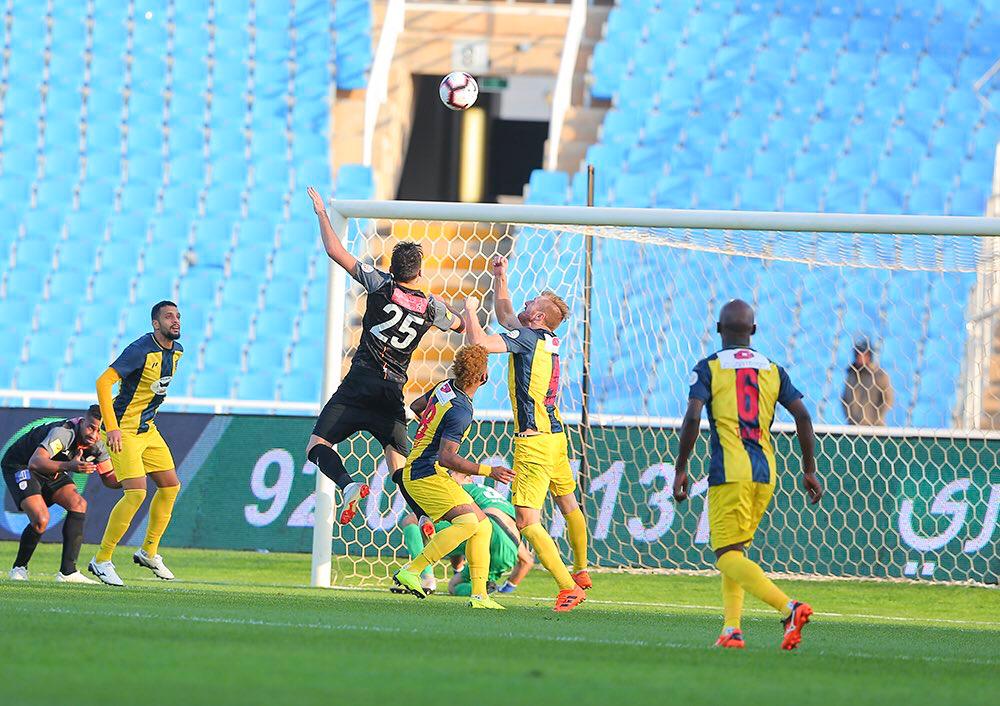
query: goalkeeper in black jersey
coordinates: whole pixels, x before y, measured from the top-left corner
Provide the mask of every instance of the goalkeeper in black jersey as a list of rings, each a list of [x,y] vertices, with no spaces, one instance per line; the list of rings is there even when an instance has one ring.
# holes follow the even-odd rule
[[[318,220],[322,238],[327,254],[368,292],[360,343],[347,375],[321,412],[307,445],[307,458],[318,466],[321,472],[335,482],[343,493],[343,508],[339,519],[342,524],[350,523],[356,513],[358,502],[369,494],[369,485],[354,480],[333,446],[358,432],[367,430],[384,448],[387,465],[394,480],[401,487],[400,474],[410,449],[406,426],[403,391],[412,354],[430,327],[460,332],[465,328],[461,317],[452,313],[444,303],[422,291],[422,248],[415,242],[400,242],[393,248],[389,273],[361,263],[344,248],[330,221],[321,196],[311,186],[308,190]]]

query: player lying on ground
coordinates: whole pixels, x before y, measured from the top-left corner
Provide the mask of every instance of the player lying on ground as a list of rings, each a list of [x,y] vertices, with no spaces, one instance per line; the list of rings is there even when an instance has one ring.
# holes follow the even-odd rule
[[[489,552],[492,524],[466,491],[448,475],[447,470],[456,470],[465,474],[491,477],[500,482],[510,482],[514,476],[511,470],[502,466],[487,466],[467,460],[458,453],[472,423],[474,414],[472,398],[481,385],[487,381],[487,352],[480,346],[465,346],[456,353],[453,366],[453,377],[438,384],[421,398],[424,402],[413,449],[407,458],[403,472],[403,487],[422,512],[435,521],[445,519],[452,525],[435,533],[419,555],[396,572],[393,577],[393,582],[419,598],[427,597],[419,581],[419,573],[465,542],[471,582],[470,606],[474,608],[504,609],[487,595],[486,585],[489,568]]]
[[[493,488],[473,482],[469,476],[452,470],[449,474],[464,489],[493,524],[490,546],[490,561],[486,592],[512,593],[534,564],[534,558],[520,537],[515,522],[515,507]],[[448,584],[449,595],[471,596],[471,582],[468,563],[465,559],[465,542],[447,555],[455,572]],[[423,550],[423,537],[416,524],[416,517],[411,514],[403,521],[404,537],[407,533],[407,528],[411,528],[406,539],[406,548],[413,559]],[[430,594],[436,587],[436,581],[433,576],[432,567],[428,567],[420,574],[421,586]],[[443,519],[435,525],[435,530],[440,531],[451,525]],[[497,589],[497,584],[507,572],[511,572],[505,583]]]
[[[451,470],[450,475],[473,499],[493,525],[490,546],[490,561],[486,592],[491,593],[491,586],[501,593],[512,593],[534,564],[534,559],[525,542],[521,540],[515,521],[516,513],[514,505],[493,488],[475,483],[468,475]],[[467,596],[471,594],[471,584],[468,562],[463,565],[449,581],[448,590],[451,595]],[[465,544],[458,547],[449,555],[449,559],[465,558]],[[435,524],[435,530],[439,532],[449,526],[445,520]],[[507,572],[511,573],[502,587],[495,587]]]
[[[133,341],[97,380],[96,386],[113,467],[124,489],[123,496],[111,511],[99,549],[87,568],[104,583],[115,586],[124,585],[112,562],[113,552],[127,531],[146,496],[147,474],[158,487],[149,507],[147,530],[142,547],[133,554],[134,563],[149,569],[159,578],[169,580],[175,578],[158,552],[159,544],[169,522],[174,504],[180,490],[180,484],[170,450],[155,424],[156,413],[163,400],[183,352],[179,339],[181,330],[179,310],[174,302],[163,300],[151,308],[152,331]],[[112,398],[113,385],[120,382],[118,393]]]
[[[823,496],[823,488],[816,476],[814,452],[815,440],[811,419],[800,394],[791,382],[785,370],[751,348],[751,337],[756,331],[753,308],[741,300],[732,300],[722,308],[717,326],[722,342],[722,350],[698,362],[692,373],[688,407],[681,429],[673,493],[678,504],[688,497],[687,464],[699,434],[701,413],[704,406],[710,421],[710,446],[708,503],[710,540],[722,578],[724,628],[716,646],[739,648],[745,647],[740,624],[745,590],[776,609],[781,614],[785,630],[781,648],[787,650],[795,649],[801,641],[801,631],[812,613],[810,605],[789,599],[765,574],[760,566],[745,556],[745,548],[751,541],[772,497],[776,479],[776,466],[771,429],[777,403],[783,405],[793,416],[802,453],[803,486],[813,505]]]
[[[369,494],[369,485],[354,480],[334,447],[356,433],[367,431],[383,446],[386,463],[394,482],[400,484],[400,473],[410,448],[403,398],[403,391],[412,354],[431,325],[443,330],[463,331],[462,317],[452,314],[444,303],[423,291],[422,248],[414,242],[399,242],[393,249],[388,273],[361,263],[344,248],[330,221],[321,197],[311,186],[307,191],[318,219],[323,243],[329,256],[368,292],[360,342],[347,375],[321,412],[306,447],[306,457],[342,490],[344,507],[339,518],[342,524],[350,523],[356,513],[358,502]]]
[[[120,487],[113,471],[109,453],[100,436],[101,414],[98,405],[92,405],[82,417],[63,419],[45,418],[34,421],[17,431],[0,452],[0,468],[16,507],[27,515],[29,522],[22,533],[17,555],[9,575],[12,580],[28,580],[28,564],[49,522],[49,507],[56,503],[67,511],[63,524],[63,541],[61,565],[55,581],[92,584],[97,583],[77,571],[76,562],[82,545],[87,504],[78,491],[71,474],[98,472],[104,485],[113,488]]]
[[[587,524],[575,496],[576,484],[569,462],[567,439],[557,404],[560,379],[559,340],[554,333],[568,316],[568,305],[553,292],[545,291],[525,303],[523,310],[515,315],[507,282],[507,260],[499,256],[493,263],[495,312],[499,323],[510,331],[500,335],[487,335],[477,319],[478,300],[471,298],[466,301],[465,319],[469,344],[483,345],[489,353],[510,353],[508,383],[515,424],[514,461],[515,480],[512,486],[512,501],[516,508],[516,521],[522,535],[533,547],[538,558],[555,580],[559,589],[554,610],[561,612],[571,610],[585,600],[584,590],[592,585],[587,569]],[[573,551],[574,574],[567,570],[552,539],[541,525],[541,509],[550,490],[566,521],[569,541]]]

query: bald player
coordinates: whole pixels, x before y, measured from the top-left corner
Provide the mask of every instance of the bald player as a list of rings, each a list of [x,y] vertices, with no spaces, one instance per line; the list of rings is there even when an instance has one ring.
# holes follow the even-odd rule
[[[810,605],[790,599],[765,574],[760,566],[745,556],[745,547],[749,545],[772,497],[777,476],[771,430],[777,404],[783,405],[793,416],[802,454],[803,486],[812,504],[818,503],[824,491],[816,475],[814,451],[815,439],[810,415],[785,370],[751,347],[751,337],[756,331],[753,309],[743,300],[732,300],[722,308],[717,326],[723,349],[698,362],[691,376],[688,407],[681,429],[673,493],[678,504],[688,498],[688,461],[698,436],[702,409],[707,411],[710,429],[710,445],[708,505],[710,540],[722,578],[724,629],[715,645],[728,648],[743,648],[745,644],[740,625],[744,596],[747,591],[780,612],[785,632],[780,648],[793,651],[801,641],[801,631],[813,612]]]

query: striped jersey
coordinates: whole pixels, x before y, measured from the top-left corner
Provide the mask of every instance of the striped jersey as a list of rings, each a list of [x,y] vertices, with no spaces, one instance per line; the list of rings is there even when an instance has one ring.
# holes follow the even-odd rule
[[[508,380],[511,403],[515,420],[516,434],[531,430],[545,433],[559,433],[564,430],[557,403],[560,380],[559,338],[546,329],[518,328],[501,334],[510,355]]]
[[[692,372],[689,398],[701,400],[705,405],[710,427],[710,457],[708,477],[709,485],[718,485],[729,482],[745,481],[775,483],[776,465],[771,430],[777,403],[785,407],[803,396],[793,385],[784,369],[751,348],[727,348],[699,361]]]
[[[162,348],[152,333],[147,333],[129,345],[111,365],[121,378],[121,385],[112,405],[120,428],[123,432],[144,433],[149,430],[158,409],[163,401],[172,378],[176,373],[177,365],[183,354],[183,346],[175,340],[171,349]]]
[[[438,472],[437,465],[442,442],[446,441],[463,442],[472,423],[474,412],[471,398],[464,392],[456,387],[453,380],[445,380],[434,387],[421,418],[415,435],[413,448],[408,456],[404,470],[404,478],[415,480],[431,476]]]

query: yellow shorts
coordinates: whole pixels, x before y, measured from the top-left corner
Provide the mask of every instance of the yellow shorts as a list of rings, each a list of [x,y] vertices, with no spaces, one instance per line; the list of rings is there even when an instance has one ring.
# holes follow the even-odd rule
[[[427,477],[414,480],[409,477],[409,470],[405,470],[403,482],[406,491],[427,515],[435,522],[439,520],[454,507],[466,504],[476,505],[470,495],[438,465],[436,474]]]
[[[511,502],[515,505],[542,510],[547,492],[551,491],[554,496],[562,496],[574,493],[577,487],[570,466],[566,433],[556,433],[514,438],[514,450],[513,469],[516,474],[511,486],[512,492]]]
[[[739,543],[749,544],[752,540],[759,524],[770,503],[774,489],[774,484],[744,481],[727,483],[708,487],[708,514],[710,533],[710,545],[713,550]]]
[[[116,476],[119,480],[144,477],[146,474],[173,469],[175,465],[170,451],[165,441],[155,426],[151,425],[146,433],[122,432],[122,452],[109,451]]]

